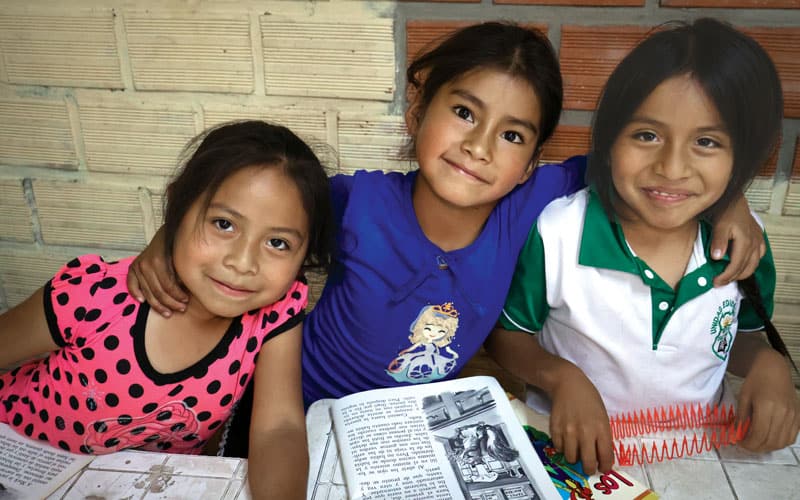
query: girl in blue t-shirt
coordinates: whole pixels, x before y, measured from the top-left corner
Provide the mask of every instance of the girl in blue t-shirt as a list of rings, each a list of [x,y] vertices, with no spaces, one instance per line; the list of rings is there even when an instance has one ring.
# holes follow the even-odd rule
[[[550,435],[571,463],[580,458],[587,473],[612,467],[613,451],[608,414],[626,414],[660,406],[716,404],[719,400],[725,369],[745,378],[738,397],[738,420],[752,420],[741,446],[752,451],[770,451],[793,443],[800,427],[800,402],[794,390],[786,347],[770,322],[776,273],[769,250],[752,276],[739,283],[713,288],[710,281],[720,268],[708,259],[707,220],[729,207],[766,161],[780,135],[783,105],[780,81],[770,57],[753,39],[715,19],[703,19],[656,32],[636,47],[610,75],[595,115],[586,180],[591,188],[552,203],[543,212],[522,251],[497,332],[486,347],[527,382],[540,389],[551,402]],[[529,404],[545,409],[540,391],[529,393]],[[772,349],[756,332],[765,330]],[[562,230],[563,226],[575,228],[570,235]],[[539,332],[535,337],[517,331]]]
[[[321,296],[303,326],[303,379],[305,403],[374,388],[426,382],[455,377],[481,347],[499,317],[518,254],[534,220],[547,202],[583,187],[583,158],[560,165],[536,166],[545,141],[552,135],[562,107],[562,82],[558,62],[549,40],[540,32],[508,23],[488,22],[463,28],[420,56],[408,68],[407,77],[413,96],[407,115],[412,154],[420,169],[409,173],[359,172],[330,179],[338,229],[335,261]],[[165,314],[182,308],[183,293],[172,278],[171,263],[161,254],[161,232],[132,267],[128,283],[132,293]],[[762,236],[742,202],[721,229],[716,233],[715,248],[727,248],[732,226],[737,226],[738,263],[729,268],[722,281],[753,272]],[[423,341],[415,340],[416,319],[432,305],[447,311],[447,316],[458,319],[456,330],[435,342],[436,331]],[[399,376],[403,362],[414,361],[413,376]],[[430,364],[410,354],[430,350]]]

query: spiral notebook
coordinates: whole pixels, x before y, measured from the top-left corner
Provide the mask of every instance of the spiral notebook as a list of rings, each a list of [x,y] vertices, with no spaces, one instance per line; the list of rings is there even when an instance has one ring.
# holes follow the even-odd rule
[[[734,405],[720,404],[715,406],[691,405],[670,406],[637,411],[610,417],[616,464],[628,465],[657,462],[696,455],[724,446],[736,444],[746,435],[750,421],[736,421]]]

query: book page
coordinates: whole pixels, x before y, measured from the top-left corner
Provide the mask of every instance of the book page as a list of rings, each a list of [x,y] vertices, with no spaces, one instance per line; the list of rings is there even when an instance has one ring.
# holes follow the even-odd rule
[[[95,458],[91,456],[74,454],[55,448],[44,442],[33,440],[18,434],[6,424],[0,423],[0,499],[7,500],[29,498],[44,498]]]
[[[339,446],[349,497],[353,499],[394,498],[418,499],[481,498],[556,499],[560,498],[525,433],[515,416],[504,391],[493,377],[470,377],[415,386],[373,390],[343,397],[333,404],[333,417],[336,439]]]

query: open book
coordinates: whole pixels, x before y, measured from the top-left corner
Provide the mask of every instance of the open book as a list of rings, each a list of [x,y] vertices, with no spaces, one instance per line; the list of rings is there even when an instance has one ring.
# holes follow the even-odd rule
[[[93,456],[73,454],[53,447],[44,442],[26,438],[18,434],[6,424],[0,422],[0,499],[15,499],[44,498],[57,489],[60,485],[93,460]]]
[[[324,450],[337,446],[348,497],[355,500],[373,498],[446,499],[503,498],[557,500],[561,498],[550,479],[522,426],[516,418],[505,392],[494,378],[480,376],[421,385],[367,391],[332,400],[317,401],[309,410],[310,418],[315,418],[315,406],[330,407],[335,442],[310,446],[311,462],[308,499],[316,498],[315,492],[328,486],[319,484],[330,467],[330,459]],[[310,441],[319,442],[319,436],[310,436]],[[320,434],[320,426],[311,426]]]

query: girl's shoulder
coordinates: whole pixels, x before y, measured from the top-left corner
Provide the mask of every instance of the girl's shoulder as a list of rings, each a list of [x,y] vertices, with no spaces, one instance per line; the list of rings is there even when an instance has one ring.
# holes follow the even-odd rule
[[[133,320],[138,303],[126,290],[126,276],[133,257],[117,261],[106,262],[100,255],[82,255],[65,264],[45,286],[44,301],[44,309],[52,335],[57,344],[62,346],[79,338],[105,331],[110,324],[114,324],[122,318],[128,317],[128,321]]]
[[[99,289],[108,290],[124,284],[128,270],[135,257],[130,257],[117,261],[105,261],[100,255],[86,254],[75,258],[63,265],[55,274],[49,284],[54,289],[83,287],[88,288],[92,296]]]
[[[410,198],[411,188],[417,171],[407,172],[387,172],[375,170],[359,170],[351,174],[340,174],[331,178],[331,189],[334,205],[339,212],[344,212],[344,208],[355,205],[360,208],[374,209],[376,200],[385,205],[393,206],[401,203]]]
[[[305,309],[308,304],[308,297],[309,289],[305,278],[297,278],[292,284],[284,296],[275,302],[257,310],[251,311],[243,316],[242,322],[246,323],[250,320],[254,321],[258,329],[268,332],[275,330],[284,331],[303,320],[305,316]]]
[[[416,175],[416,171],[406,172],[374,170],[366,170],[362,169],[356,171],[351,174],[339,174],[335,175],[330,178],[331,183],[335,185],[340,185],[344,184],[361,188],[368,186],[376,187],[391,186],[406,182],[411,179]]]

